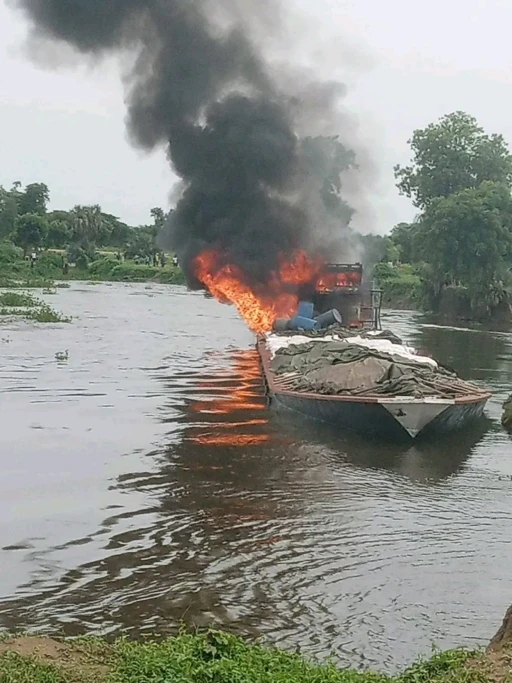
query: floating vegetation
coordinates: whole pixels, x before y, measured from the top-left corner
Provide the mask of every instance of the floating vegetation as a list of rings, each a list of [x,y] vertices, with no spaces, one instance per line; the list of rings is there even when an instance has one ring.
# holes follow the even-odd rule
[[[50,307],[48,304],[42,303],[41,306],[29,312],[28,318],[37,322],[44,323],[70,323],[73,318],[66,316]]]
[[[43,323],[67,323],[71,322],[71,318],[55,310],[45,302],[26,292],[9,292],[0,292],[0,319],[11,320],[14,318],[22,318],[36,322]]]
[[[0,289],[37,289],[54,288],[55,284],[53,280],[43,277],[34,276],[21,279],[13,277],[0,277]]]
[[[0,307],[31,307],[39,305],[38,300],[30,294],[26,293],[10,292],[2,292],[0,295]]]

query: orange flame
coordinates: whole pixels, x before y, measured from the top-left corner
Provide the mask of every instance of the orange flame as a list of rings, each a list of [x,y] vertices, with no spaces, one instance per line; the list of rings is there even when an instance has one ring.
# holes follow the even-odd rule
[[[357,272],[346,272],[338,273],[334,272],[332,273],[325,273],[318,279],[316,289],[320,292],[330,292],[338,288],[351,288],[349,287],[358,288],[361,284],[361,275]]]
[[[314,280],[321,267],[321,262],[310,260],[303,251],[297,251],[291,260],[282,259],[279,272],[272,273],[262,293],[257,293],[245,281],[243,272],[234,264],[222,265],[220,255],[214,250],[206,250],[194,260],[194,270],[196,277],[220,303],[233,303],[251,330],[257,333],[269,332],[276,318],[293,316],[296,312],[298,304],[298,287]]]

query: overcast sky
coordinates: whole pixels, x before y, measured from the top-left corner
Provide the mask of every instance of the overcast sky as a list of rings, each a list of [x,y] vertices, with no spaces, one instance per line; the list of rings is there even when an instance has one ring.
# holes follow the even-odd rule
[[[370,149],[378,171],[378,184],[368,191],[365,204],[372,206],[372,215],[361,219],[362,229],[385,233],[395,222],[412,219],[414,211],[408,200],[399,197],[394,184],[392,165],[409,161],[408,139],[415,128],[422,127],[446,113],[461,109],[475,116],[489,132],[501,132],[512,144],[512,42],[510,35],[512,4],[509,0],[430,0],[429,4],[403,0],[300,0],[298,4],[315,19],[314,34],[329,43],[332,56],[339,47],[338,72],[344,73],[343,61],[350,61],[345,80],[350,88],[345,105],[359,121],[359,137]],[[70,208],[76,204],[100,203],[103,209],[134,225],[147,222],[151,206],[167,206],[173,177],[162,151],[148,156],[131,149],[126,139],[122,90],[114,63],[92,69],[42,70],[25,58],[22,48],[26,25],[0,0],[0,71],[2,83],[0,102],[0,184],[10,187],[16,179],[24,184],[41,181],[50,187],[52,208]]]

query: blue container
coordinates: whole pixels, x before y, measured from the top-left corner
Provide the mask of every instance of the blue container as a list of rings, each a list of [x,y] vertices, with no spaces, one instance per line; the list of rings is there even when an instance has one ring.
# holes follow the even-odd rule
[[[317,321],[311,318],[304,317],[300,316],[296,316],[290,320],[288,324],[288,330],[296,330],[294,331],[303,330],[312,330],[317,329],[318,325]]]
[[[320,329],[326,328],[336,323],[341,325],[342,321],[342,317],[337,309],[332,309],[316,317],[316,321]]]
[[[314,304],[310,302],[305,301],[301,301],[298,305],[298,309],[297,316],[300,317],[312,319],[314,314]]]

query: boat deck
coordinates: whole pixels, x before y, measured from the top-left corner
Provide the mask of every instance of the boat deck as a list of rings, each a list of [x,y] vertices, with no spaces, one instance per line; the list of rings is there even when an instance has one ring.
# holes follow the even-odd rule
[[[365,393],[364,395],[339,394],[324,394],[297,389],[293,387],[295,375],[276,376],[271,367],[271,355],[264,338],[260,337],[257,342],[257,349],[261,359],[264,375],[271,398],[275,399],[277,406],[300,413],[317,420],[335,423],[343,427],[365,432],[405,432],[413,438],[429,429],[437,428],[443,431],[450,431],[463,425],[469,420],[482,415],[485,405],[492,394],[459,379],[450,381],[449,386],[453,397],[435,396],[419,398],[402,396],[390,396]]]

